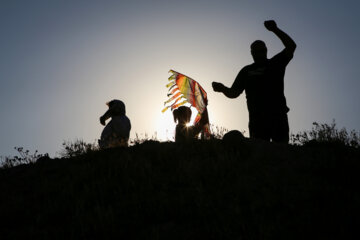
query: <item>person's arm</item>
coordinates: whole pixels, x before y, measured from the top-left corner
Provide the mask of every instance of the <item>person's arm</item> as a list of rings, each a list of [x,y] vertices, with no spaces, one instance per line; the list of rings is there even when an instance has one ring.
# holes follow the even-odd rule
[[[106,120],[110,118],[112,114],[111,112],[111,108],[109,109],[105,112],[103,116],[100,117],[100,123],[105,126],[106,122]]]
[[[201,118],[199,122],[199,126],[200,124],[201,126],[202,127],[209,122],[208,113],[207,109],[206,107],[201,115]]]
[[[241,70],[237,76],[231,88],[229,88],[225,86],[221,83],[215,82],[212,83],[213,90],[216,92],[222,92],[226,97],[231,98],[236,98],[243,92],[244,88],[243,83],[244,83],[243,70]]]
[[[281,40],[285,47],[285,50],[292,53],[294,52],[296,48],[296,44],[290,36],[277,27],[277,25],[275,21],[274,20],[264,21],[264,25],[266,28],[267,29],[272,32]]]
[[[198,135],[202,130],[203,128],[209,121],[207,108],[206,107],[201,115],[200,121],[196,124],[194,126],[188,127],[187,132],[188,130],[189,136],[190,136],[194,137]]]

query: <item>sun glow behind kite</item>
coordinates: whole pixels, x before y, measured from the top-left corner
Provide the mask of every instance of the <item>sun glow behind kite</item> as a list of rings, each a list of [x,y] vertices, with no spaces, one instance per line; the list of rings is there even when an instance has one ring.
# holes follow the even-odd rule
[[[156,127],[156,131],[157,139],[160,141],[174,141],[175,132],[176,124],[174,121],[173,115],[172,111],[166,111],[164,114],[160,113],[156,115],[156,122],[155,120]],[[192,113],[191,119],[187,126],[192,126],[198,112],[195,108],[190,106],[190,103],[185,105],[191,107]]]

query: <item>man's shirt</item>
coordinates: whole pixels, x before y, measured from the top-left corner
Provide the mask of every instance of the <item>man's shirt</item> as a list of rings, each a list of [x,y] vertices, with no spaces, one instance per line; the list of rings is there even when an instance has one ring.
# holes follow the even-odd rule
[[[287,113],[289,109],[286,104],[286,99],[284,95],[284,77],[287,64],[289,63],[293,56],[293,53],[285,49],[283,51],[262,63],[255,63],[246,66],[240,71],[235,80],[232,87],[241,93],[245,90],[248,108],[250,116],[262,116],[266,117],[270,114],[276,114]]]

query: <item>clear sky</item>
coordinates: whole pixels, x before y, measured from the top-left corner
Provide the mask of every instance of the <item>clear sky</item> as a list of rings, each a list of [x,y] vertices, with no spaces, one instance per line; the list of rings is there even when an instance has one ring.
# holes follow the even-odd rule
[[[300,1],[272,0],[164,1],[146,1],[70,0],[54,1],[0,0],[0,137],[0,155],[16,155],[14,147],[19,146],[54,156],[64,140],[82,139],[93,143],[99,137],[103,128],[98,119],[107,109],[106,102],[113,99],[120,99],[126,104],[128,116],[132,123],[131,137],[140,134],[157,135],[161,140],[172,139],[175,126],[173,122],[171,111],[161,114],[167,91],[166,86],[169,68],[181,72],[197,80],[208,93],[210,122],[215,125],[248,132],[248,114],[244,94],[236,99],[228,99],[223,95],[212,91],[211,82],[218,81],[230,87],[241,67],[253,62],[248,46],[256,39],[265,40],[270,58],[283,49],[280,39],[263,27],[263,20],[274,19],[280,28],[291,36],[298,45],[293,59],[288,66],[285,77],[285,95],[290,108],[289,117],[291,132],[311,129],[313,121],[330,123],[335,118],[339,127],[360,130],[360,78],[359,54],[360,32],[359,1],[305,0]]]

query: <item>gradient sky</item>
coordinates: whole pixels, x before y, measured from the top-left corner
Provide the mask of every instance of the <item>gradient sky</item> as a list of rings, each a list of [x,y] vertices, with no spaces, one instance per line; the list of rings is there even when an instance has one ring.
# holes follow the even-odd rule
[[[142,137],[146,132],[150,137],[157,132],[157,137],[164,140],[173,138],[174,126],[171,111],[161,114],[167,91],[166,86],[169,68],[181,72],[197,80],[208,93],[210,123],[230,129],[245,130],[248,136],[248,114],[244,94],[236,99],[228,99],[223,95],[212,91],[211,81],[219,81],[230,87],[241,67],[252,63],[249,46],[256,39],[263,39],[268,47],[268,58],[282,50],[281,41],[263,27],[263,20],[275,19],[278,27],[290,35],[298,45],[293,59],[288,66],[285,78],[285,95],[290,108],[289,117],[290,128],[293,133],[311,129],[313,121],[330,123],[334,118],[339,127],[360,130],[360,80],[359,51],[360,33],[359,1],[320,1],[312,0],[292,1],[250,0],[225,1],[135,1],[75,0],[51,1],[1,0],[0,5],[0,133],[1,137],[0,155],[16,155],[14,147],[19,146],[53,156],[59,151],[64,140],[82,139],[93,143],[99,137],[103,128],[98,119],[107,109],[105,102],[114,99],[123,100],[127,108],[127,115],[132,123],[131,138],[137,133]]]

